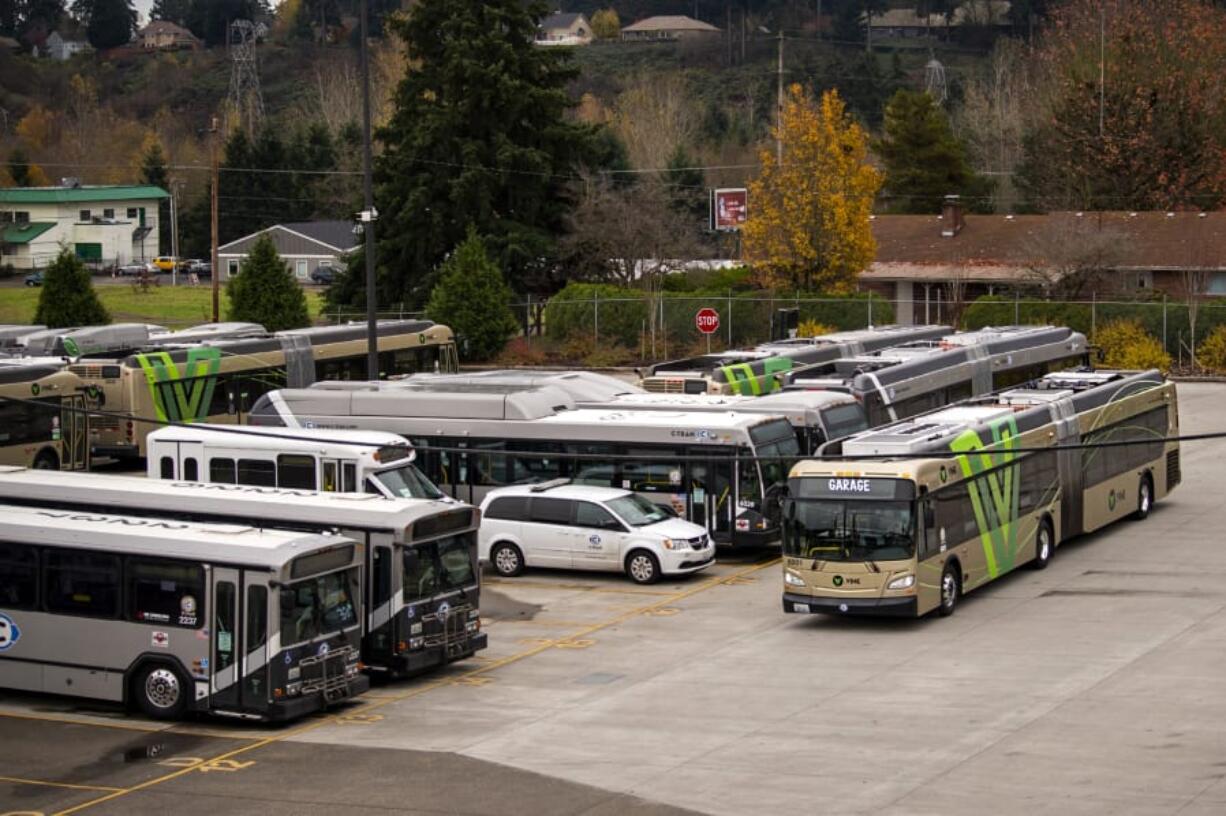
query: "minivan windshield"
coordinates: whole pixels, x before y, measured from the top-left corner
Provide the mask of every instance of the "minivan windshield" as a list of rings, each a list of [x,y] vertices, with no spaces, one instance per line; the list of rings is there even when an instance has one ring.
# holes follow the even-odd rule
[[[630,494],[607,502],[607,506],[625,521],[635,527],[640,527],[666,520],[671,517],[666,511],[647,499],[637,494]]]

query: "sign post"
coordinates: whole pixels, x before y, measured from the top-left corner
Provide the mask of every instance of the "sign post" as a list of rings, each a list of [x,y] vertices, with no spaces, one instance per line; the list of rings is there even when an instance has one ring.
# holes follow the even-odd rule
[[[720,320],[718,311],[709,307],[704,307],[697,312],[695,318],[695,323],[696,327],[702,334],[706,335],[707,343],[707,350],[710,354],[711,335],[718,331],[720,324]]]

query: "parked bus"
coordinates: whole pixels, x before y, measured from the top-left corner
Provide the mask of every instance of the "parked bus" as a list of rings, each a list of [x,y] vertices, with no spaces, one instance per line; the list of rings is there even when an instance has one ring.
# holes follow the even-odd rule
[[[97,404],[90,389],[75,375],[47,362],[29,363],[8,360],[0,369],[0,464],[25,466],[43,469],[83,470],[88,468],[90,429],[88,410]]]
[[[840,332],[809,338],[798,338],[767,343],[750,348],[714,353],[650,366],[638,385],[653,392],[735,394],[756,396],[779,389],[778,375],[797,366],[830,361],[916,340],[940,338],[953,330],[947,326],[910,326],[892,325],[853,331]]]
[[[800,368],[779,376],[786,390],[833,390],[849,392],[863,405],[868,427],[874,427],[1033,379],[1045,374],[1089,365],[1086,336],[1064,327],[1010,326],[955,333],[936,340],[917,341],[872,353]]]
[[[93,419],[93,455],[125,458],[146,455],[146,436],[155,427],[138,419],[149,418],[165,421],[242,424],[252,404],[263,394],[276,388],[306,386],[318,380],[366,379],[367,344],[365,323],[278,332],[272,336],[232,338],[173,346],[141,347],[121,357],[82,357],[67,368],[100,394],[106,414]],[[381,321],[378,326],[379,377],[423,371],[455,371],[458,365],[453,334],[448,327],[418,320]]]
[[[1159,372],[1099,371],[1050,374],[1030,383],[827,444],[822,455],[874,458],[870,460],[801,461],[792,469],[783,510],[784,612],[923,615],[934,610],[949,616],[963,595],[1024,564],[1045,568],[1060,542],[1129,516],[1141,519],[1181,481],[1176,390]],[[1131,443],[1093,448],[1097,443]]]
[[[412,498],[451,502],[413,463],[415,452],[404,437],[384,432],[266,428],[253,429],[222,426],[195,425],[164,427],[147,435],[147,474],[149,478],[249,485],[335,493],[372,493],[391,498]]]
[[[481,631],[477,536],[479,512],[472,507],[415,499],[384,499],[372,494],[344,495],[250,485],[156,480],[98,474],[65,474],[0,467],[0,502],[60,510],[120,514],[143,517],[170,515],[182,521],[285,529],[316,533],[338,533],[359,543],[364,565],[363,607],[361,617],[361,658],[371,670],[398,675],[413,674],[470,656],[487,646],[487,636]]]
[[[8,504],[0,510],[0,686],[134,704],[154,719],[175,719],[194,711],[270,720],[299,717],[364,692],[370,681],[359,673],[362,544],[344,537],[201,523],[184,519]],[[70,474],[45,473],[58,480],[75,478]]]
[[[784,418],[766,415],[577,409],[569,396],[551,385],[524,390],[516,386],[489,385],[477,391],[440,393],[406,388],[395,383],[372,383],[363,388],[340,390],[324,387],[274,391],[262,396],[250,412],[251,425],[264,426],[382,430],[406,436],[417,451],[416,463],[439,488],[460,500],[477,504],[491,488],[564,477],[583,484],[598,484],[631,489],[707,528],[716,542],[740,546],[768,544],[778,540],[776,495],[782,488],[787,466],[799,453],[796,437]]]

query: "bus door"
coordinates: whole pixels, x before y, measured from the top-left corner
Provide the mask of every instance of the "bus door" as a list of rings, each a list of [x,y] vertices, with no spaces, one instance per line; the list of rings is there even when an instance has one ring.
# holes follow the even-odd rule
[[[171,442],[157,452],[160,458],[161,478],[166,479],[176,479],[186,481],[200,481],[204,459],[204,442],[189,442]],[[168,469],[166,461],[169,457],[174,465]],[[148,455],[155,455],[151,450]]]
[[[241,638],[238,628],[240,617],[239,595],[241,584],[239,570],[227,568],[213,568],[212,574],[210,631],[211,635],[210,691],[213,707],[233,709],[239,707],[241,686],[238,676],[241,666],[238,659]]]
[[[341,492],[345,493],[364,492],[366,488],[358,483],[358,469],[356,460],[346,460],[331,458],[320,459],[320,491],[325,492]]]
[[[70,470],[89,470],[89,416],[87,412],[86,397],[82,394],[66,395],[61,401],[60,427],[61,431],[61,469]]]
[[[269,653],[270,597],[266,574],[243,570],[242,575],[242,618],[244,625],[242,641],[243,657],[239,667],[241,671],[240,706],[245,709],[266,709],[271,701]]]
[[[707,448],[691,448],[686,451],[687,457],[693,457],[688,464],[688,492],[687,501],[690,519],[693,523],[705,526],[712,536],[731,532],[735,508],[735,500],[733,494],[732,459]]]

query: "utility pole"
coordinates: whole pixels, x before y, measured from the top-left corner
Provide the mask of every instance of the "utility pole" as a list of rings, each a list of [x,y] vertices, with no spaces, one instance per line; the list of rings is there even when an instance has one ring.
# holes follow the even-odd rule
[[[776,167],[782,167],[783,151],[782,138],[783,124],[782,120],[784,107],[784,64],[783,59],[784,37],[783,31],[781,27],[778,33],[777,70],[777,107],[776,126],[777,130],[776,137]]]
[[[1100,99],[1099,122],[1099,135],[1101,139],[1104,135],[1105,79],[1105,5],[1100,4]]]
[[[174,260],[174,264],[172,267],[172,286],[177,286],[177,274],[180,260],[179,256],[177,210],[177,189],[180,182],[172,179],[170,183],[171,192],[170,205],[171,227],[171,254]]]
[[[727,63],[730,68],[733,63],[732,15],[731,12],[731,0],[726,0],[726,30],[727,52]]]
[[[219,166],[218,145],[219,133],[217,116],[212,116],[210,130],[212,140],[211,151],[211,280],[212,322],[220,322],[219,307],[219,281],[221,273],[218,254],[219,242],[219,188]]]
[[[377,215],[373,201],[372,178],[371,117],[370,109],[367,0],[360,0],[360,29],[361,41],[360,50],[362,81],[363,113],[363,140],[364,210],[360,216],[364,228],[366,305],[367,317],[367,373],[370,380],[378,380],[377,307],[375,261],[375,234],[374,221]]]

